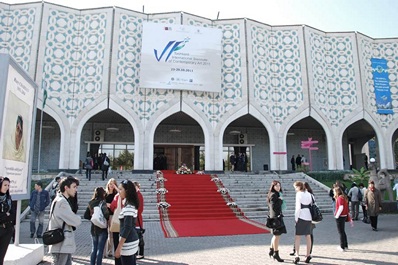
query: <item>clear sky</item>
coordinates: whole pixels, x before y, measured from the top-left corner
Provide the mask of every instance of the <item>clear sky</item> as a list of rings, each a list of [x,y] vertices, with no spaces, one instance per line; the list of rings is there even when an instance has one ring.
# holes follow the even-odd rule
[[[49,2],[80,9],[97,7],[116,6],[141,12],[150,13],[161,13],[166,12],[181,11],[212,19],[216,19],[219,11],[219,19],[243,18],[244,17],[274,26],[277,25],[291,25],[304,24],[326,32],[357,31],[374,38],[381,38],[398,37],[398,0],[245,0],[241,1],[225,0],[200,0],[196,1],[190,0],[93,0],[50,0]],[[0,0],[1,1],[9,4],[14,3],[24,3],[28,0]]]

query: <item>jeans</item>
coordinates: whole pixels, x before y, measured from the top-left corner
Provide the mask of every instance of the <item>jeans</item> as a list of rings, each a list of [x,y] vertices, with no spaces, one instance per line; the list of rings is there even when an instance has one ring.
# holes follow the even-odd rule
[[[359,210],[359,201],[351,201],[351,212],[353,220],[358,220]]]
[[[30,230],[31,234],[34,234],[36,231],[35,222],[38,217],[39,221],[39,226],[38,226],[36,235],[38,236],[42,236],[43,228],[44,217],[45,213],[44,211],[38,212],[36,212],[32,210],[31,212],[30,225]]]
[[[86,179],[87,177],[90,182],[91,179],[91,173],[92,169],[86,169]]]
[[[133,256],[121,256],[121,264],[124,265],[136,265],[136,255],[131,255]]]
[[[90,265],[102,265],[103,253],[105,245],[106,241],[107,243],[108,234],[106,229],[102,229],[104,230],[95,235],[91,235],[92,239],[92,250],[90,260]]]
[[[340,247],[343,249],[348,248],[348,244],[347,237],[345,232],[345,228],[346,216],[342,217],[338,217],[340,218],[336,219],[337,229],[340,236]]]

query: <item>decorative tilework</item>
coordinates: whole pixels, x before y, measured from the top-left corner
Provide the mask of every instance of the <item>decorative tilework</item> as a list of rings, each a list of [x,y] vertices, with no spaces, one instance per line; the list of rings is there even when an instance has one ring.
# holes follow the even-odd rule
[[[304,103],[304,95],[302,77],[299,31],[295,30],[271,29],[271,27],[263,25],[250,24],[248,30],[251,37],[250,49],[252,53],[252,57],[249,63],[253,69],[253,88],[254,90],[253,103],[258,105],[264,112],[267,116],[271,116],[274,123],[280,125],[295,111]]]
[[[353,40],[350,36],[329,36],[322,33],[317,33],[313,31],[309,31],[311,53],[309,58],[313,73],[311,86],[313,90],[315,104],[328,119],[329,123],[334,127],[338,127],[345,117],[346,117],[359,106],[357,91],[358,85],[356,81],[354,58],[355,54]]]
[[[0,12],[0,48],[10,54],[20,65],[26,72],[34,73],[34,69],[30,69],[32,50],[36,48],[36,43],[33,43],[35,27],[34,27],[38,14],[40,18],[40,12],[34,7],[28,8],[24,7],[17,9],[8,9],[6,5],[1,5]]]

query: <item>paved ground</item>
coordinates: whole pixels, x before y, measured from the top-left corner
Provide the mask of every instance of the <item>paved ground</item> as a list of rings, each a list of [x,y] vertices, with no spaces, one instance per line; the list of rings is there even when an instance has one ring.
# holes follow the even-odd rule
[[[164,238],[159,222],[147,223],[146,227],[145,240],[146,244],[145,251],[145,259],[139,260],[137,264],[149,264],[182,265],[188,264],[197,265],[241,265],[274,264],[278,263],[267,256],[271,234],[250,235],[207,237],[173,238]],[[373,232],[369,225],[357,220],[352,228],[348,223],[346,227],[349,245],[349,252],[340,252],[337,248],[339,241],[335,222],[332,216],[325,216],[323,221],[319,223],[314,231],[314,247],[312,264],[326,265],[333,264],[373,264],[377,265],[398,264],[398,215],[393,214],[379,216],[379,232]],[[83,222],[76,232],[77,250],[74,256],[74,264],[89,264],[89,256],[91,248],[91,240],[89,234],[90,222]],[[293,259],[289,254],[292,248],[294,231],[293,219],[288,217],[285,221],[288,229],[288,234],[281,236],[280,256],[285,259],[285,263],[292,263]],[[21,226],[21,232],[20,243],[33,243],[33,239],[29,238],[29,221],[24,221]],[[50,264],[52,258],[47,254],[42,264]],[[113,264],[113,259],[104,259],[102,264]],[[304,254],[306,250],[302,248],[300,252]],[[302,239],[302,247],[304,244],[304,239]],[[303,254],[300,259],[304,260]]]

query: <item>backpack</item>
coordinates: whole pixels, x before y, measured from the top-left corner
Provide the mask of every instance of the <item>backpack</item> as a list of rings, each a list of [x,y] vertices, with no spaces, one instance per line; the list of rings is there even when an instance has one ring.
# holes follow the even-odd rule
[[[363,196],[362,192],[360,188],[358,188],[358,201],[362,201],[363,200]]]

